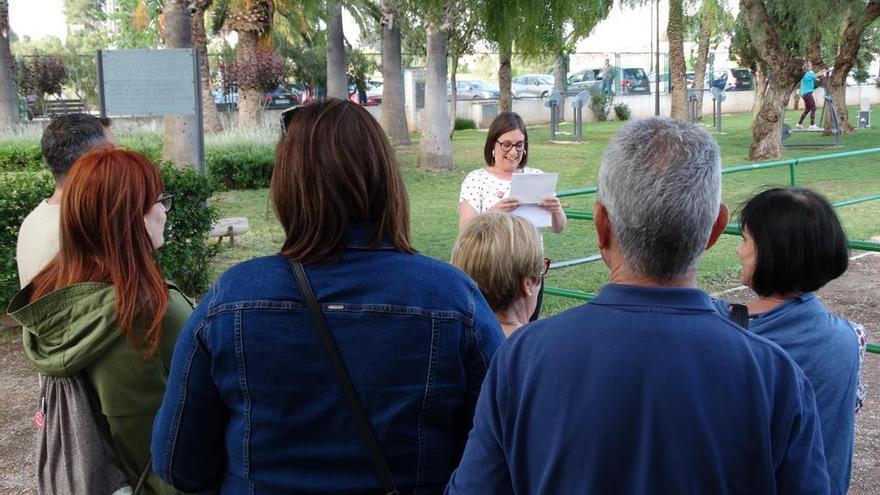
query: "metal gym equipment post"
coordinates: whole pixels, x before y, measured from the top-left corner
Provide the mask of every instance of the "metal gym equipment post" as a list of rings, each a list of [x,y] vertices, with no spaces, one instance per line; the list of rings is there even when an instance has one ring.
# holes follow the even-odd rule
[[[790,143],[786,141],[796,132],[819,132],[823,133],[827,130],[824,127],[816,129],[800,129],[796,130],[787,124],[783,124],[782,129],[782,143],[783,147],[816,147],[839,146],[841,141],[841,130],[838,115],[831,96],[825,94],[823,107],[820,116],[819,121],[824,124],[826,111],[830,112],[830,132],[835,138],[831,141],[818,141]]]
[[[716,132],[721,133],[721,104],[726,98],[726,93],[723,89],[713,86],[711,90],[713,101],[713,122]]]
[[[583,126],[582,109],[583,107],[591,97],[590,91],[583,91],[579,93],[570,101],[570,105],[573,109],[574,116],[575,136],[576,142],[581,143],[583,142]]]
[[[696,95],[693,90],[688,90],[688,109],[689,121],[696,124],[698,115],[697,109],[698,99]]]
[[[559,105],[562,95],[557,89],[553,89],[543,101],[544,106],[550,108],[551,112],[550,131],[550,141],[556,141],[556,135],[558,128],[560,118]]]

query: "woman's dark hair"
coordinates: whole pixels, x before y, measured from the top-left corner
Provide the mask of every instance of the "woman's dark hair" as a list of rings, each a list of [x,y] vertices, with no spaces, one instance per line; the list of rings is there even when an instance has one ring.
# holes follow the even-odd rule
[[[773,188],[760,193],[749,200],[741,207],[740,218],[741,227],[748,230],[755,243],[756,261],[751,280],[751,287],[760,296],[813,292],[846,272],[849,256],[847,238],[840,222],[831,204],[820,194],[804,188]]]
[[[82,113],[74,113],[55,117],[44,130],[41,140],[41,148],[44,159],[56,180],[60,180],[64,178],[74,163],[78,159],[94,146],[108,143],[106,130],[110,125],[110,119],[97,117]]]
[[[286,132],[276,148],[275,164],[270,187],[275,210],[286,236],[281,254],[303,263],[319,262],[342,252],[346,245],[351,223],[367,223],[375,227],[369,241],[371,246],[378,247],[384,238],[398,251],[409,253],[415,252],[410,242],[409,227],[409,205],[405,187],[387,137],[375,119],[364,108],[347,100],[329,99],[325,102],[301,107],[292,112]]]
[[[493,153],[495,144],[502,134],[515,130],[519,130],[523,133],[525,142],[522,158],[518,166],[520,170],[527,164],[528,156],[528,135],[525,123],[519,115],[512,112],[506,111],[500,113],[493,121],[489,128],[484,148],[484,159],[488,167],[494,166],[494,158]]]

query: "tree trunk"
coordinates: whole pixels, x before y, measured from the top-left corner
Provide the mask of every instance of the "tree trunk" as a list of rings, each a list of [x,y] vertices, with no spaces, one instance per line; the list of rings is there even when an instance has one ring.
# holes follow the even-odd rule
[[[447,127],[449,119],[448,114],[446,86],[447,64],[447,32],[439,26],[433,23],[429,23],[426,30],[427,54],[425,96],[425,106],[422,112],[422,123],[421,128],[422,136],[420,141],[418,162],[420,168],[451,169],[453,165],[452,158],[451,142]]]
[[[193,12],[191,25],[192,33],[192,44],[199,55],[200,66],[199,70],[201,83],[204,129],[206,133],[215,133],[222,130],[218,111],[213,99],[209,60],[207,50],[207,38],[205,30],[205,21],[204,17],[206,9],[210,7],[213,0],[201,0],[193,3],[195,8]]]
[[[844,24],[836,57],[833,65],[834,69],[830,77],[825,78],[827,86],[826,90],[832,97],[841,127],[842,132],[849,133],[855,130],[849,121],[845,98],[846,94],[846,77],[853,66],[861,46],[861,39],[864,32],[880,15],[880,0],[870,0],[863,9],[851,7],[847,20]],[[826,119],[831,118],[826,113]]]
[[[459,63],[459,54],[450,54],[449,59],[450,63],[449,72],[450,89],[449,104],[449,133],[451,139],[454,133],[454,126],[457,114],[457,71]]]
[[[766,77],[766,71],[759,65],[754,74],[754,78],[755,82],[754,87],[754,95],[752,108],[751,112],[753,119],[756,118],[759,112],[767,89],[768,81]]]
[[[501,112],[507,111],[508,112],[512,111],[512,74],[511,69],[512,47],[512,42],[508,42],[499,44],[499,70],[498,74],[500,91],[499,110]]]
[[[0,128],[12,126],[19,122],[19,116],[14,77],[14,59],[11,54],[9,36],[10,32],[9,23],[9,7],[8,0],[0,0]]]
[[[683,44],[683,11],[682,0],[670,0],[667,33],[667,37],[669,45],[670,67],[670,80],[672,85],[671,100],[671,117],[684,120],[688,119],[686,81],[685,77],[686,67]]]
[[[772,70],[762,104],[752,126],[752,139],[749,152],[749,159],[754,160],[782,158],[781,134],[784,113],[788,99],[803,75],[803,65],[801,60],[793,58],[783,46],[763,2],[758,0],[740,0],[740,11],[745,17],[754,46],[763,68]]]
[[[179,167],[191,166],[200,167],[199,145],[200,139],[197,115],[164,116],[164,131],[162,155],[162,159],[171,162]],[[164,12],[165,21],[164,28],[165,45],[169,48],[192,48],[191,14],[188,8],[186,0],[166,0]]]
[[[406,116],[401,47],[401,37],[399,4],[395,1],[385,1],[383,5],[383,16],[386,20],[382,29],[382,62],[383,90],[381,112],[381,122],[382,126],[394,145],[407,145],[411,144]]]
[[[263,95],[259,88],[244,86],[240,84],[238,88],[239,99],[238,106],[238,125],[242,128],[255,128],[258,124],[258,119],[261,108],[261,103]],[[243,66],[252,66],[248,61],[253,60],[257,57],[258,45],[258,34],[253,31],[238,31],[238,44],[236,50],[236,61]]]
[[[752,124],[752,140],[749,151],[749,160],[760,160],[782,158],[781,138],[784,113],[789,96],[798,83],[798,79],[785,76],[784,71],[777,71],[774,78],[770,80],[763,98],[760,109]]]
[[[702,109],[704,94],[704,87],[711,33],[711,26],[708,15],[704,14],[701,19],[699,36],[697,54],[694,70],[694,82],[692,90],[697,97],[696,112],[696,119],[702,121]]]
[[[559,104],[559,109],[558,113],[560,122],[563,122],[565,118],[565,94],[567,91],[567,80],[568,56],[564,54],[557,55],[554,65],[554,86],[562,95]]]
[[[342,18],[342,5],[341,0],[328,0],[327,5],[327,96],[336,98],[345,99],[349,97],[344,46],[344,36]]]

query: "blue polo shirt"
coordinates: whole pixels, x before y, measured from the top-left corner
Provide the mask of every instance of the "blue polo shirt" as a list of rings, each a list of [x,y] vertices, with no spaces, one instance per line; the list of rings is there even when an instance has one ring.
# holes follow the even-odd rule
[[[847,494],[850,480],[855,432],[855,413],[859,382],[860,356],[860,345],[852,323],[829,313],[817,298],[811,293],[805,293],[769,311],[752,315],[749,321],[749,330],[776,343],[788,353],[802,369],[813,387],[819,414],[832,494]],[[724,314],[729,313],[729,306],[727,302],[716,301],[716,307]]]
[[[813,390],[800,369],[780,347],[743,329],[718,314],[706,293],[695,289],[607,285],[592,302],[526,326],[503,343],[492,362],[478,401],[473,427],[460,465],[447,486],[447,494],[638,494],[829,493],[829,484]]]

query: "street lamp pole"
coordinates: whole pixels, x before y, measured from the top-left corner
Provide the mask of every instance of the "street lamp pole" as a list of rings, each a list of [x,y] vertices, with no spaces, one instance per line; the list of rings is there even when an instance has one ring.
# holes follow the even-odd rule
[[[660,65],[659,24],[659,0],[655,0],[655,69],[655,116],[660,116],[660,76],[659,78]]]

